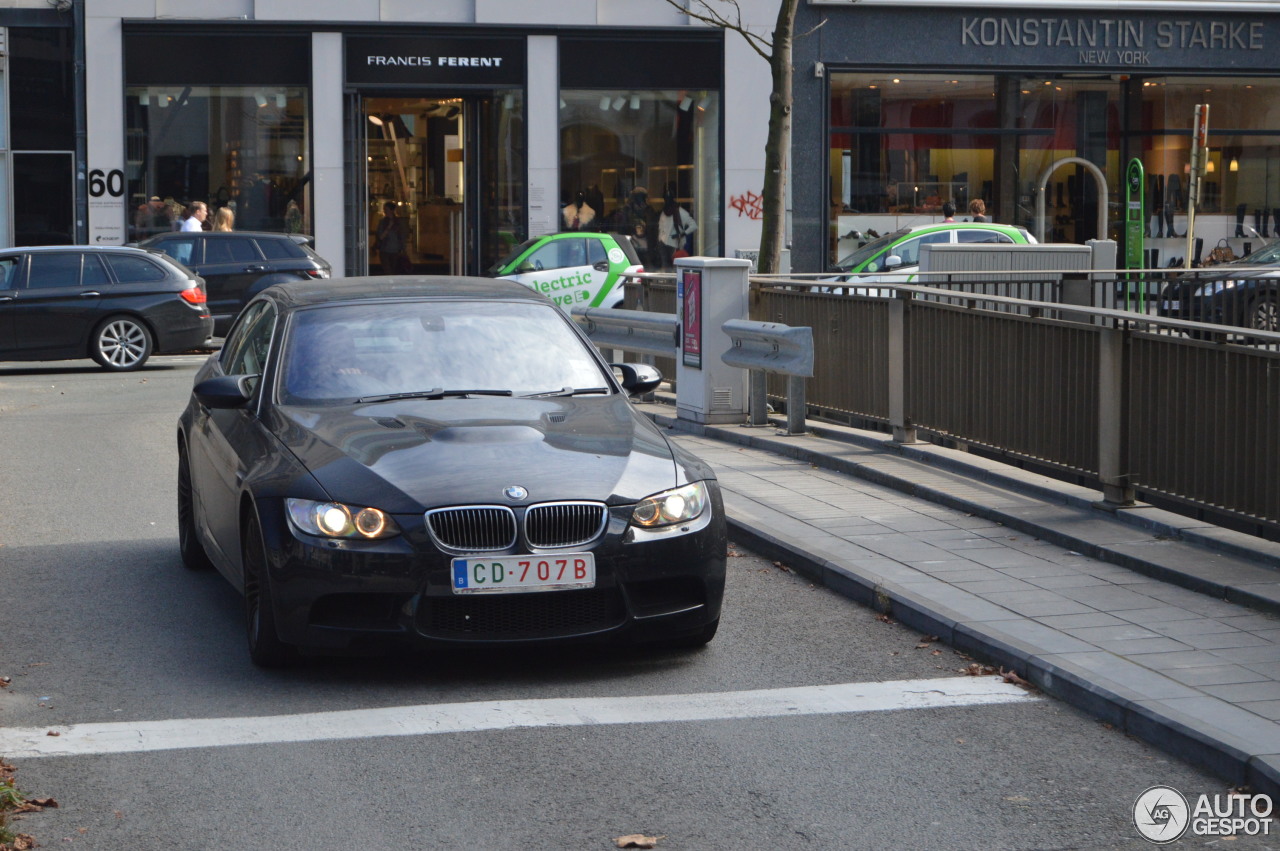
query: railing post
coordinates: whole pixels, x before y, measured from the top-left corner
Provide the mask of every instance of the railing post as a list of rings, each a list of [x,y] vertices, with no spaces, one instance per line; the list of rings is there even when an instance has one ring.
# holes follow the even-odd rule
[[[767,372],[762,369],[751,369],[749,373],[749,418],[748,425],[753,426],[762,426],[768,424],[767,377]]]
[[[1129,480],[1126,438],[1125,439],[1127,413],[1126,394],[1126,364],[1127,332],[1121,328],[1108,327],[1100,329],[1099,343],[1098,424],[1098,466],[1103,495],[1103,508],[1116,508],[1134,505],[1134,490]]]
[[[918,442],[915,428],[906,415],[905,409],[906,313],[911,294],[906,292],[895,292],[895,296],[889,303],[888,328],[888,408],[893,442],[909,445]]]
[[[805,377],[796,375],[787,375],[787,435],[796,435],[806,433],[806,398]]]

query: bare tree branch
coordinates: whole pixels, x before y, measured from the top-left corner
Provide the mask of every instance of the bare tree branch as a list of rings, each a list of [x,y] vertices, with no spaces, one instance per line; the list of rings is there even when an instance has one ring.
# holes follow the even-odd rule
[[[773,45],[770,40],[748,29],[742,22],[741,8],[735,0],[722,0],[728,5],[733,6],[736,20],[731,20],[704,0],[691,0],[691,6],[687,7],[677,0],[663,0],[667,3],[689,17],[712,26],[732,30],[742,35],[751,49],[767,61],[769,61]],[[693,7],[695,5],[704,11],[696,11]]]

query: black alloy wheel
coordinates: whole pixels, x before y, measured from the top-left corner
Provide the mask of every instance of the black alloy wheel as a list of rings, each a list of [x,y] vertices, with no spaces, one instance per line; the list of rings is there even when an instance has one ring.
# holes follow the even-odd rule
[[[103,368],[114,371],[128,371],[137,369],[143,366],[152,353],[153,343],[150,331],[140,320],[129,316],[117,315],[109,317],[97,326],[91,339],[90,352],[93,359]]]
[[[242,562],[244,574],[244,595],[246,628],[250,657],[254,664],[264,668],[274,668],[286,666],[294,662],[298,655],[295,647],[280,640],[277,632],[265,547],[258,518],[251,512],[245,525],[242,548]]]
[[[1275,332],[1280,331],[1280,308],[1274,296],[1268,294],[1259,296],[1250,306],[1248,316],[1249,327],[1254,329]]]
[[[185,567],[194,571],[203,571],[211,568],[212,564],[196,532],[190,470],[186,447],[179,446],[177,505],[180,554]]]

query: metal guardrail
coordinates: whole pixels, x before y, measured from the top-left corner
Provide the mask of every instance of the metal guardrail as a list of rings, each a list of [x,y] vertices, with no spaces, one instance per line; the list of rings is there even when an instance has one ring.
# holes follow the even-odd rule
[[[678,349],[679,327],[677,317],[671,314],[655,313],[633,310],[583,307],[572,307],[571,314],[576,321],[583,325],[592,342],[599,348],[612,348],[670,358],[674,358]]]
[[[722,327],[734,345],[722,355],[723,362],[730,366],[748,369],[750,374],[749,421],[752,425],[764,425],[768,422],[766,384],[767,374],[787,375],[787,435],[803,434],[806,430],[805,378],[813,377],[814,359],[813,329],[809,327],[792,327],[776,323],[747,320],[728,320]]]

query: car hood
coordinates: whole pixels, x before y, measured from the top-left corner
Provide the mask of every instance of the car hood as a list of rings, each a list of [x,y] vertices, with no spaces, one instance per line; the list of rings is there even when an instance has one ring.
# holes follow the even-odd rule
[[[593,396],[532,399],[493,397],[404,400],[336,407],[277,407],[272,430],[334,500],[375,506],[394,513],[411,513],[430,508],[457,504],[515,504],[504,495],[504,488],[517,485],[529,491],[524,503],[571,499],[627,503],[680,483],[672,449],[656,427],[634,409],[626,396],[619,394],[606,397]]]

